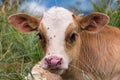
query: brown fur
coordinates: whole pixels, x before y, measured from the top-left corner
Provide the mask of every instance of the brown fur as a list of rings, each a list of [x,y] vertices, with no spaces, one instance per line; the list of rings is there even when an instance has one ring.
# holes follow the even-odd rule
[[[81,76],[84,74],[82,74],[84,70],[84,73],[88,76],[92,78],[89,80],[115,80],[119,79],[120,75],[120,45],[120,30],[114,27],[109,26],[105,26],[105,28],[100,31],[101,32],[95,34],[91,34],[85,31],[80,32],[81,42],[81,48],[77,50],[80,51],[77,56],[73,63],[71,63],[69,70],[65,72],[62,76],[66,78],[65,80],[67,80],[72,74],[71,80],[84,80],[83,77],[80,78],[80,74]],[[77,42],[76,45],[78,44]]]
[[[40,23],[38,28],[37,31],[39,32],[36,32],[45,38],[42,40],[40,40],[40,43],[44,52],[45,53],[46,53],[48,46],[49,41],[48,40],[46,33],[46,30],[43,24],[41,23]]]
[[[14,28],[22,32],[26,33],[27,31],[27,33],[33,31],[37,29],[37,26],[39,26],[39,22],[41,21],[41,18],[36,18],[32,16],[26,14],[20,13],[16,13],[18,14],[15,14],[11,16],[10,15],[8,19],[9,23],[11,23],[14,27]]]
[[[74,49],[67,51],[68,55],[72,55],[71,59],[72,57],[73,59],[74,54],[77,55],[72,61],[68,70],[62,75],[63,79],[68,80],[83,80],[86,78],[83,75],[83,74],[89,77],[90,80],[119,80],[120,78],[120,42],[120,31],[119,29],[112,26],[106,25],[105,26],[105,21],[108,22],[107,20],[107,16],[106,18],[105,16],[104,23],[100,22],[91,25],[100,28],[92,29],[88,29],[90,28],[80,30],[79,34],[78,43],[77,41],[75,45],[77,45],[75,48],[75,46],[71,47]],[[82,19],[77,17],[77,19],[76,18],[74,19],[78,20],[80,21],[75,21],[78,23],[78,27],[83,27],[88,26],[86,27],[91,27],[90,23],[86,21],[90,19],[91,19],[91,14]],[[92,21],[90,20],[90,22],[94,22]],[[96,31],[97,29],[98,29],[100,30]],[[84,24],[84,25],[81,24],[85,23]],[[95,30],[95,32],[93,32],[94,30]],[[78,45],[79,43],[81,45]],[[104,26],[101,26],[102,25]]]

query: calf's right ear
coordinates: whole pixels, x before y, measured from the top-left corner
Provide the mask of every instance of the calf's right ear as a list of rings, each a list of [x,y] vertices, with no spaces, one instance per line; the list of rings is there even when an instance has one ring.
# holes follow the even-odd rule
[[[37,30],[38,27],[41,20],[41,18],[36,18],[32,16],[22,13],[16,13],[18,14],[14,14],[10,16],[9,15],[8,21],[11,25],[12,24],[14,28],[22,32],[27,33],[32,31]]]

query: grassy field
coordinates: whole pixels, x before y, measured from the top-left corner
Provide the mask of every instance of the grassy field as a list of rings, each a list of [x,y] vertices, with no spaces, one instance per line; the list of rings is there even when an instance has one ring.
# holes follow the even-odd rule
[[[33,65],[41,59],[42,55],[42,49],[40,47],[38,37],[37,37],[35,32],[32,33],[28,35],[24,34],[21,33],[17,31],[13,28],[12,27],[7,21],[8,16],[11,14],[16,13],[16,10],[19,5],[18,3],[17,3],[12,6],[11,7],[8,3],[4,3],[0,8],[0,80],[23,80],[23,79],[31,69]],[[110,7],[109,9],[109,5],[105,4],[106,5],[102,7],[95,5],[97,4],[92,3],[96,11],[102,12],[108,14],[110,16],[111,20],[109,24],[115,26],[120,27],[120,7],[118,3],[118,5],[113,11]]]
[[[21,32],[18,32],[13,28],[12,27],[7,21],[8,16],[11,14],[16,13],[16,8],[20,5],[16,4],[12,6],[11,7],[8,3],[4,3],[0,8],[0,80],[23,80],[23,79],[27,74],[30,70],[33,65],[38,61],[41,59],[42,55],[42,51],[39,44],[38,37],[37,37],[35,32],[32,33],[28,35],[20,33]]]

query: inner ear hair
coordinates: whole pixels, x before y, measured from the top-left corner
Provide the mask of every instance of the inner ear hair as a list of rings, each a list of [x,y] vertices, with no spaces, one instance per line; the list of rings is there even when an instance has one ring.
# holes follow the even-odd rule
[[[14,28],[24,33],[27,33],[32,31],[37,30],[38,27],[41,20],[41,18],[37,18],[24,13],[16,13],[18,14],[14,14],[10,16],[9,15],[8,22],[12,24]]]
[[[82,30],[92,31],[96,31],[101,30],[107,23],[108,25],[109,20],[109,16],[108,16],[105,14],[97,12],[94,12],[90,14],[86,16],[85,16],[80,20],[79,24]]]

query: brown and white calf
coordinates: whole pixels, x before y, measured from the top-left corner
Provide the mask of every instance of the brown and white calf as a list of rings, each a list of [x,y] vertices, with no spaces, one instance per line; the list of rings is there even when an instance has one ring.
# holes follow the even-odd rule
[[[9,17],[9,22],[18,30],[24,33],[27,33],[33,31],[37,31],[37,35],[39,36],[41,45],[43,49],[45,55],[41,62],[35,66],[34,67],[32,71],[32,74],[38,75],[37,78],[39,75],[40,73],[45,71],[47,76],[48,76],[47,80],[51,80],[52,77],[54,78],[52,80],[58,80],[61,78],[64,80],[85,80],[83,79],[88,78],[91,80],[116,80],[120,79],[120,30],[117,28],[107,25],[109,21],[109,17],[106,15],[102,13],[94,12],[90,14],[83,17],[80,17],[75,15],[71,12],[63,8],[59,7],[54,7],[48,10],[49,11],[44,12],[43,17],[39,18],[36,18],[32,16],[25,14],[21,13],[15,14]],[[38,79],[36,78],[36,80],[40,80]],[[60,76],[57,75],[59,74]]]

